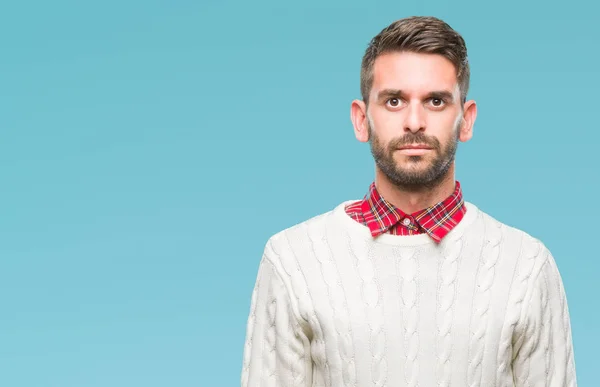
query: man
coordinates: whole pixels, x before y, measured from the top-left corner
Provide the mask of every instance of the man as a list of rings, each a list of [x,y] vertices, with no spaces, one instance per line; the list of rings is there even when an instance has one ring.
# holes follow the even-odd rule
[[[477,112],[475,101],[466,101],[470,73],[464,39],[445,22],[431,17],[411,17],[394,22],[372,40],[362,60],[361,83],[362,100],[352,101],[351,117],[357,139],[370,144],[375,163],[375,178],[363,200],[345,201],[329,211],[271,236],[266,245],[252,296],[241,380],[244,387],[295,386],[486,386],[577,386],[569,316],[564,288],[554,258],[542,242],[519,230],[501,223],[463,198],[460,183],[454,179],[457,142],[470,140]]]

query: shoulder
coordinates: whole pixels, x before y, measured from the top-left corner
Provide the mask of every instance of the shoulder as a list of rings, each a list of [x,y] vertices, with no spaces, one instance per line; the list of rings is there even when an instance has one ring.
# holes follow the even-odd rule
[[[289,261],[296,261],[306,256],[309,251],[316,240],[326,235],[326,230],[335,223],[334,218],[339,211],[343,211],[346,205],[352,201],[346,201],[337,204],[332,208],[290,226],[277,232],[268,238],[265,248],[265,254],[276,266],[282,263],[285,267],[297,263]]]
[[[279,249],[284,248],[285,245],[293,244],[298,241],[309,237],[312,235],[321,234],[334,215],[335,211],[339,211],[341,204],[331,209],[313,216],[301,222],[292,225],[273,234],[267,241],[267,245],[275,249]]]
[[[480,215],[482,219],[486,236],[492,233],[490,230],[496,230],[502,244],[513,246],[519,253],[519,261],[523,264],[530,265],[533,273],[538,272],[541,268],[548,260],[552,260],[552,256],[548,248],[542,240],[528,232],[517,227],[501,221],[488,213],[478,209]]]

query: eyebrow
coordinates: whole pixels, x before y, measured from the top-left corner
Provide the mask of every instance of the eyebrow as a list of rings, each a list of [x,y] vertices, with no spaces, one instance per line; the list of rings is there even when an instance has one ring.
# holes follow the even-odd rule
[[[384,89],[378,93],[377,97],[377,101],[382,102],[390,98],[403,98],[406,94],[402,90],[396,89]],[[436,98],[439,99],[443,99],[449,102],[452,102],[454,98],[452,92],[445,90],[438,90],[430,92],[426,95],[426,99]]]

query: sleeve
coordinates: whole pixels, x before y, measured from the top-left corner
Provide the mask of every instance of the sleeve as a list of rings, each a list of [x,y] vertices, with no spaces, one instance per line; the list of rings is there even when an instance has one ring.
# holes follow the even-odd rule
[[[269,258],[269,246],[268,244],[259,266],[257,277],[253,291],[249,317],[247,322],[241,381],[241,387],[307,387],[312,385],[312,361],[310,355],[310,343],[308,338],[301,327],[300,320],[294,304],[294,299],[282,278]]]
[[[513,342],[514,356],[512,365],[515,386],[564,387],[577,387],[570,320],[566,296],[561,277],[555,262],[551,254],[547,251],[547,258],[537,276],[533,281],[529,300],[524,306],[518,328],[519,333]]]

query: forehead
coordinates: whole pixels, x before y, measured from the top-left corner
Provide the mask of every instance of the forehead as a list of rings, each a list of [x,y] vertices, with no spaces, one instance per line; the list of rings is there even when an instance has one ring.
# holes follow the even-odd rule
[[[380,90],[385,89],[399,89],[411,94],[418,94],[445,89],[453,92],[458,92],[458,82],[456,74],[456,70],[452,62],[440,55],[434,54],[426,54],[407,52],[393,52],[384,54],[376,58],[373,68],[373,77],[372,92],[376,93]]]

